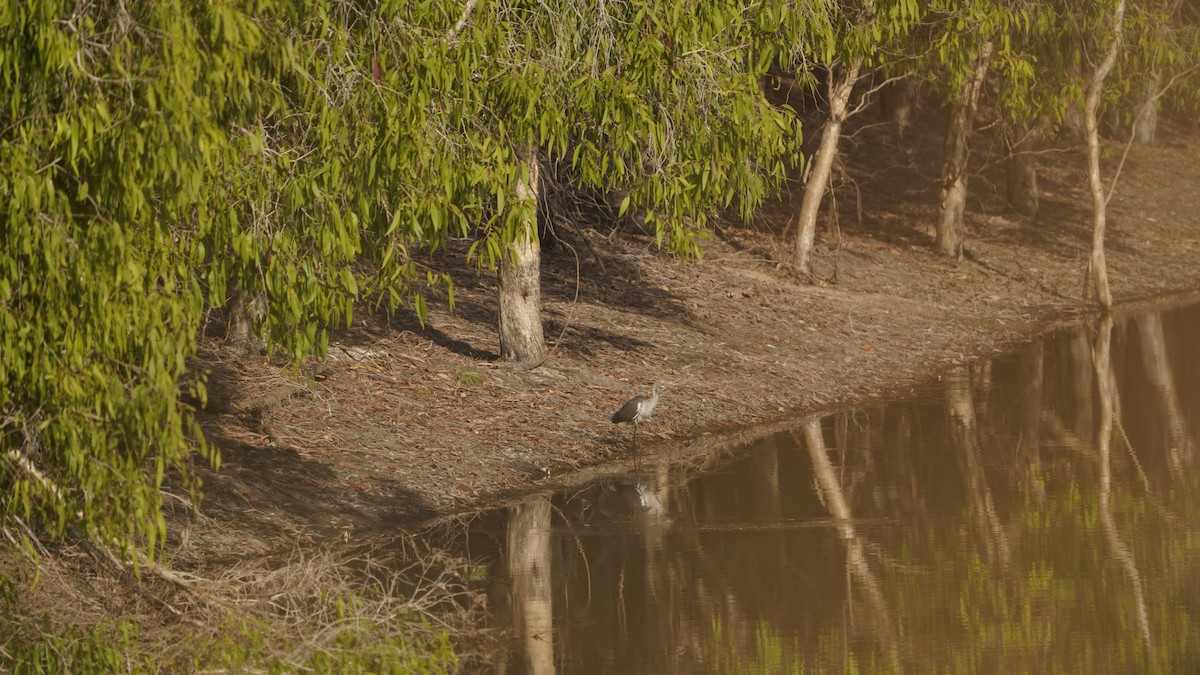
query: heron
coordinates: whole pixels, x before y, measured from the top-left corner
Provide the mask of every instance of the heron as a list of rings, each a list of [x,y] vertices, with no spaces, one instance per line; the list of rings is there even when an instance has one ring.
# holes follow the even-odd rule
[[[658,403],[661,392],[669,387],[668,383],[662,380],[657,380],[653,383],[651,396],[636,396],[625,403],[611,418],[611,423],[630,423],[634,425],[634,442],[635,452],[638,448],[638,429],[641,424],[649,419],[654,409]]]

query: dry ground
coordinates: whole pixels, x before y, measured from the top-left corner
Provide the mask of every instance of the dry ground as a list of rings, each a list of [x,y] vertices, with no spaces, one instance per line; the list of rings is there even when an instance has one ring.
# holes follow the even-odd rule
[[[630,468],[630,429],[607,422],[616,407],[660,377],[672,383],[643,438],[645,452],[691,461],[713,455],[728,438],[786,424],[812,412],[856,403],[921,383],[951,365],[989,355],[1080,317],[1091,226],[1081,148],[1062,146],[1041,156],[1042,212],[1035,220],[1014,215],[1003,204],[1003,167],[992,157],[992,136],[980,133],[973,162],[986,165],[972,177],[967,260],[937,258],[931,251],[940,143],[930,123],[914,162],[898,162],[882,127],[862,126],[845,144],[847,164],[837,188],[839,229],[821,225],[815,284],[792,276],[774,262],[782,255],[788,198],[764,208],[751,228],[724,222],[699,261],[681,261],[658,250],[647,237],[597,229],[560,231],[564,243],[544,252],[544,319],[551,352],[545,363],[528,371],[496,360],[495,276],[461,264],[463,250],[452,250],[431,263],[456,270],[456,309],[452,314],[435,303],[424,329],[406,319],[359,315],[353,329],[333,335],[328,362],[314,365],[298,383],[284,364],[234,355],[216,344],[205,345],[202,363],[213,372],[211,390],[227,400],[201,416],[207,437],[222,449],[222,468],[205,474],[207,527],[192,527],[172,557],[192,569],[293,548],[298,540],[350,539],[428,516],[468,510],[599,472]],[[1132,148],[1110,206],[1108,253],[1114,292],[1123,303],[1200,289],[1200,134],[1165,128],[1157,148]],[[1105,176],[1111,180],[1125,146],[1107,147]]]

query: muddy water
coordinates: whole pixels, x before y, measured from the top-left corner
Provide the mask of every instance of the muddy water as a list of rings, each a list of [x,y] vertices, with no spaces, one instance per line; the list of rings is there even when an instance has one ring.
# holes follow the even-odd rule
[[[732,458],[703,473],[645,461],[640,474],[612,476],[564,494],[542,496],[478,520],[471,534],[472,555],[483,563],[494,622],[511,634],[510,651],[495,657],[496,672],[631,672],[1200,673],[1200,355],[1200,306],[1121,319],[1038,343],[1006,358],[955,370],[902,401],[798,422],[795,429],[731,451]]]

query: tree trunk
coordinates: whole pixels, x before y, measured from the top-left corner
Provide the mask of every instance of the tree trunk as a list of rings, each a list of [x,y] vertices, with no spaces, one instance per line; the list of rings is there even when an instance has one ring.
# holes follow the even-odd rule
[[[951,423],[949,436],[957,455],[964,480],[968,511],[978,532],[978,538],[983,548],[984,558],[997,569],[1006,570],[1011,560],[1011,547],[995,507],[995,501],[988,482],[979,442],[979,433],[971,370],[964,366],[951,371],[944,379],[947,398],[947,407]]]
[[[906,159],[911,161],[915,153],[910,139],[912,122],[915,116],[917,103],[920,95],[920,83],[915,76],[908,75],[899,78],[884,88],[881,94],[881,103],[885,119],[891,124],[895,133],[897,148],[902,152]]]
[[[936,234],[935,248],[939,254],[961,259],[966,235],[964,217],[967,193],[967,170],[970,138],[976,108],[993,49],[992,41],[987,41],[983,45],[975,63],[974,71],[954,96],[953,111],[945,143],[945,153],[941,173],[942,184]]]
[[[1104,58],[1096,68],[1088,85],[1084,106],[1084,117],[1088,149],[1088,180],[1093,209],[1093,236],[1090,269],[1097,298],[1101,306],[1108,312],[1112,309],[1113,301],[1108,279],[1104,248],[1107,198],[1104,192],[1100,168],[1100,147],[1097,111],[1104,83],[1116,60],[1123,36],[1123,20],[1125,9],[1125,0],[1118,0],[1112,15],[1112,38]]]
[[[1007,199],[1009,207],[1023,215],[1031,217],[1036,216],[1039,206],[1036,155],[1033,151],[1035,147],[1035,131],[1030,125],[1005,125],[1005,138],[1009,156],[1006,163],[1007,177]]]
[[[1059,136],[1065,140],[1076,142],[1083,141],[1086,137],[1081,106],[1071,100],[1066,108]]]
[[[1147,81],[1144,93],[1144,97],[1133,123],[1132,136],[1134,142],[1141,145],[1153,145],[1155,141],[1157,128],[1157,114],[1158,110],[1157,101],[1162,80],[1160,71],[1154,70]]]
[[[525,150],[520,154],[521,176],[516,187],[517,199],[524,204],[518,206],[528,214],[528,220],[523,224],[514,241],[508,244],[500,261],[499,319],[500,359],[529,363],[539,363],[545,358],[545,345],[540,312],[540,252],[537,236],[537,202],[539,186],[539,166],[534,150]]]
[[[862,65],[862,59],[855,56],[848,68],[838,68],[830,72],[829,90],[830,112],[822,133],[821,143],[814,157],[812,168],[804,189],[801,205],[791,218],[796,229],[792,264],[800,273],[812,275],[811,251],[814,243],[816,220],[823,197],[826,191],[843,124],[847,116],[848,102]]]
[[[1083,107],[1081,101],[1070,99],[1066,103],[1062,122],[1058,134],[1059,139],[1075,142],[1081,142],[1086,140],[1083,116]],[[1066,72],[1069,79],[1082,78],[1079,66],[1070,63],[1066,68]]]
[[[250,299],[235,279],[231,279],[227,287],[228,300],[225,308],[226,324],[226,333],[225,338],[228,343],[240,348],[248,354],[256,354],[263,349],[264,343],[254,334],[254,323],[261,320],[266,314],[266,297],[261,293]]]
[[[1102,137],[1118,141],[1127,141],[1131,136],[1132,130],[1122,117],[1122,105],[1114,103],[1109,106],[1101,109],[1099,116],[1100,122],[1100,129]]]

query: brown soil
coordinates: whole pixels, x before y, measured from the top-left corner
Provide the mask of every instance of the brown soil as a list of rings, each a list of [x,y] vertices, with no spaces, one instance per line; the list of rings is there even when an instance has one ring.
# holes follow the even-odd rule
[[[525,369],[496,360],[495,275],[461,265],[464,250],[451,250],[430,263],[456,274],[455,312],[433,303],[427,326],[380,316],[356,316],[354,328],[332,335],[328,359],[295,378],[287,366],[264,358],[248,359],[214,342],[203,346],[203,365],[211,370],[214,408],[200,417],[206,434],[222,451],[221,471],[206,473],[204,511],[217,527],[194,528],[187,541],[207,564],[293,548],[298,540],[352,537],[432,515],[456,513],[579,479],[588,473],[631,469],[631,429],[607,419],[624,401],[662,377],[672,384],[642,436],[646,456],[708,462],[729,438],[789,423],[808,413],[856,403],[920,384],[953,365],[999,352],[1085,313],[1083,289],[1091,226],[1081,148],[1052,148],[1041,157],[1042,210],[1036,220],[1014,215],[1003,205],[1003,165],[994,160],[972,177],[967,260],[937,258],[931,250],[940,144],[931,125],[913,163],[900,164],[883,127],[865,125],[846,141],[847,168],[837,186],[840,233],[821,225],[815,285],[790,274],[775,263],[784,253],[787,199],[764,208],[751,228],[721,223],[700,261],[679,261],[642,235],[570,228],[543,256],[544,321],[551,354],[539,367]],[[1157,147],[1131,149],[1110,206],[1107,251],[1114,294],[1123,302],[1200,289],[1200,140],[1194,132],[1165,129]],[[999,147],[985,132],[976,139],[976,167]],[[1126,147],[1108,146],[1104,176],[1110,181]]]

